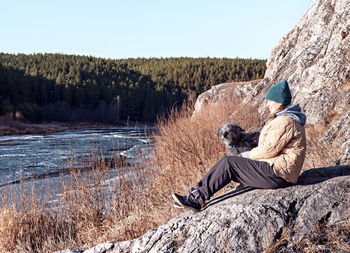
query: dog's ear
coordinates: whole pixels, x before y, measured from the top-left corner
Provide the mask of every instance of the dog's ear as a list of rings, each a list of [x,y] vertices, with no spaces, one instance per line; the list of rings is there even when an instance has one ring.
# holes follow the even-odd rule
[[[243,128],[236,124],[231,124],[231,128],[235,130],[235,132],[238,132],[236,133],[240,132],[244,132],[245,130]]]
[[[239,131],[244,132],[246,131],[241,127],[237,125],[237,126],[239,130]]]
[[[225,130],[224,130],[226,126],[226,124],[225,124],[221,126],[220,126],[217,132],[217,136],[220,138],[222,138],[224,134]]]
[[[221,137],[222,127],[219,127],[217,131],[217,136],[220,137]]]

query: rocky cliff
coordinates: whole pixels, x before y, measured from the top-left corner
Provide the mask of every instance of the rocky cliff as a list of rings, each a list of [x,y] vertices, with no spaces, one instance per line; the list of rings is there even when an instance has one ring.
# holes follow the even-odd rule
[[[89,253],[144,252],[261,252],[265,251],[294,252],[301,248],[304,240],[312,235],[323,226],[332,227],[346,226],[348,222],[350,194],[350,165],[314,169],[303,172],[299,179],[298,185],[282,189],[268,190],[249,189],[234,190],[211,200],[206,209],[197,213],[187,211],[157,229],[151,230],[140,238],[134,240],[122,242],[107,242],[85,251],[75,251],[67,250],[62,252],[68,253],[79,252]],[[324,252],[327,246],[315,245],[312,252]],[[337,247],[337,252],[348,252],[349,248]]]
[[[282,38],[278,44],[272,51],[267,63],[267,69],[264,79],[245,83],[230,83],[213,86],[210,90],[200,95],[196,103],[195,113],[208,103],[216,103],[228,98],[233,99],[238,95],[244,97],[244,102],[256,104],[261,104],[268,88],[275,83],[285,79],[289,82],[294,98],[294,103],[299,103],[308,117],[308,124],[317,125],[326,129],[321,140],[328,142],[336,141],[342,144],[342,154],[339,160],[341,164],[350,164],[350,31],[350,0],[314,0],[292,31]]]

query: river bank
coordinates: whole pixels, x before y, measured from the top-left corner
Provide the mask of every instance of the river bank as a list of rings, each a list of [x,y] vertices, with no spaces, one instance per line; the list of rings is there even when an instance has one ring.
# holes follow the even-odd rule
[[[66,123],[62,122],[53,122],[33,123],[25,122],[18,120],[14,120],[3,116],[4,117],[0,117],[0,136],[11,135],[41,134],[49,134],[58,132],[62,132],[68,130],[72,130],[88,128],[98,128],[121,127],[130,127],[135,126],[139,127],[154,126],[148,123],[130,122],[121,122],[117,124],[110,124],[91,122]]]

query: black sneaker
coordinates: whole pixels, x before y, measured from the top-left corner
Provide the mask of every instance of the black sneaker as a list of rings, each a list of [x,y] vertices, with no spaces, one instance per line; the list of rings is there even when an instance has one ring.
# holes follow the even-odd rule
[[[200,195],[199,191],[197,189],[191,188],[187,196],[182,196],[173,192],[172,196],[176,203],[175,204],[176,207],[182,207],[189,208],[195,211],[200,211],[203,206],[204,202]]]

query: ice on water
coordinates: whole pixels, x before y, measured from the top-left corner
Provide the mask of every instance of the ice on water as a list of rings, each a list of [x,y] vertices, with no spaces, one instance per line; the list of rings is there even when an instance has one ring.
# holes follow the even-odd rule
[[[145,133],[145,128],[124,127],[122,128],[116,128],[71,130],[59,133],[47,135],[30,135],[4,136],[0,137],[0,185],[5,184],[6,182],[18,180],[21,177],[28,177],[44,175],[49,172],[53,172],[63,168],[68,167],[70,162],[74,161],[77,166],[83,166],[83,163],[93,154],[98,156],[103,154],[104,158],[120,154],[132,159],[137,159],[138,155],[146,156],[151,144],[149,139]],[[148,132],[156,130],[153,128],[147,128]]]

